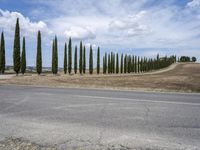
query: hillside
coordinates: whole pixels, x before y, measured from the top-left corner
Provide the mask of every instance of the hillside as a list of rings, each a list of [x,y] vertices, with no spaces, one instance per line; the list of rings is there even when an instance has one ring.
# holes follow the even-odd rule
[[[173,65],[168,68],[154,72],[141,74],[134,74],[120,75],[122,74],[114,75],[89,75],[87,74],[82,76],[78,75],[64,75],[63,73],[57,74],[59,75],[46,74],[39,76],[35,74],[27,74],[24,76],[20,75],[18,76],[12,75],[8,75],[0,76],[0,84],[6,84],[29,85],[42,86],[61,87],[65,87],[69,88],[73,87],[80,88],[99,88],[110,89],[131,90],[135,90],[158,91],[168,91],[191,92],[200,92],[200,64],[194,63],[184,63],[180,64]]]

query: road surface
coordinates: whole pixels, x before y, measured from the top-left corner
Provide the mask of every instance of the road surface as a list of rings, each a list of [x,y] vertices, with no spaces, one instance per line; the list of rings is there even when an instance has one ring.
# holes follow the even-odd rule
[[[0,86],[0,140],[4,140],[5,137],[19,137],[41,145],[55,146],[59,149],[70,149],[74,148],[89,149],[164,149],[168,150],[173,149],[181,149],[196,150],[200,149],[200,94],[189,94],[167,93],[119,91],[80,89],[45,88],[39,87],[17,86]]]

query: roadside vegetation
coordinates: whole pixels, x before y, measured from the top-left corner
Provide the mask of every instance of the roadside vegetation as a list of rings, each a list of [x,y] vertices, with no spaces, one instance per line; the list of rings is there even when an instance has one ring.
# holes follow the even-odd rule
[[[156,58],[150,58],[133,55],[127,54],[120,54],[115,52],[105,53],[103,57],[100,56],[100,47],[98,47],[96,60],[94,60],[93,49],[92,45],[90,45],[89,54],[89,59],[87,61],[86,52],[86,48],[82,41],[80,41],[79,54],[78,53],[78,46],[76,45],[73,53],[72,40],[73,39],[69,38],[68,45],[66,42],[64,48],[64,55],[63,68],[64,74],[77,74],[79,70],[79,74],[86,74],[86,70],[88,70],[89,74],[94,74],[94,72],[97,74],[117,74],[122,73],[120,74],[140,73],[149,72],[160,69],[165,68],[176,62],[195,62],[197,58],[193,57],[191,58],[187,56],[183,56],[177,59],[176,55],[170,56],[160,57],[158,53]],[[22,75],[26,73],[26,52],[25,37],[23,37],[22,50],[21,54],[20,37],[20,30],[19,19],[17,18],[15,30],[14,42],[13,53],[13,69],[17,76],[21,71]],[[39,75],[43,73],[42,58],[42,36],[40,31],[38,31],[37,40],[36,69],[37,74]],[[52,74],[56,75],[59,71],[58,64],[58,46],[57,37],[56,35],[52,42],[52,59],[51,70]],[[3,31],[1,35],[0,52],[0,73],[4,75],[5,69],[5,46],[4,35]],[[88,68],[86,68],[86,62],[89,62]],[[94,61],[96,62],[96,66],[94,66]],[[74,54],[74,56],[71,55]],[[71,63],[74,62],[74,64]]]

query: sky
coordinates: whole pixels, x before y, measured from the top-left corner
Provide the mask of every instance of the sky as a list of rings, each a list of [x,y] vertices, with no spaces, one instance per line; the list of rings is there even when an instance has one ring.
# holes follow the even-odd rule
[[[149,57],[155,57],[158,52],[161,56],[172,55],[183,56],[181,55],[195,56],[200,62],[200,0],[99,0],[101,1],[93,0],[16,0],[0,0],[0,32],[4,31],[6,43],[6,65],[12,65],[12,57],[13,49],[14,33],[16,18],[19,18],[21,33],[21,43],[23,35],[26,37],[27,65],[31,66],[35,65],[37,31],[40,30],[42,34],[42,44],[43,66],[51,66],[52,40],[56,34],[58,38],[59,52],[59,66],[63,67],[63,59],[64,43],[68,41],[69,37],[72,37],[73,42],[73,46],[78,45],[81,39],[87,48],[87,52],[89,52],[89,45],[92,44],[94,51],[94,58],[95,60],[97,46],[101,47],[101,57],[105,51],[109,52],[111,51]]]

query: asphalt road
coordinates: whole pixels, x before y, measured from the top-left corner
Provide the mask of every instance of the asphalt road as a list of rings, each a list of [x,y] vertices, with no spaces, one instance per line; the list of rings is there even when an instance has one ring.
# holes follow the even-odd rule
[[[133,92],[102,90],[76,89],[43,88],[39,87],[13,86],[0,86],[0,141],[7,137],[20,137],[42,145],[53,145],[60,149],[76,148],[89,149],[104,149],[108,148],[113,149],[164,149],[168,150],[173,149],[177,149],[200,150],[200,94],[157,93],[151,92]]]

